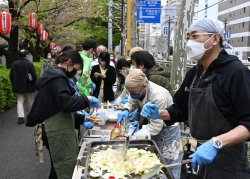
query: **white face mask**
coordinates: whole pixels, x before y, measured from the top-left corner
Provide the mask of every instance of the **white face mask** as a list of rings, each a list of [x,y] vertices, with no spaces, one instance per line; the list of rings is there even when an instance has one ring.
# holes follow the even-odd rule
[[[110,57],[110,60],[113,60],[114,58],[115,57]]]
[[[82,70],[78,70],[76,74],[78,76],[80,76],[82,72]]]
[[[203,43],[197,42],[193,40],[188,40],[187,44],[186,45],[186,50],[188,58],[190,58],[192,60],[196,61],[196,62],[202,58],[205,52],[207,50],[213,47],[214,46],[212,46],[207,49],[205,49],[204,44],[205,46],[205,43],[209,41],[214,35],[213,34],[210,38]]]
[[[122,71],[121,72],[124,77],[127,77],[128,75],[128,73],[126,69],[122,69]]]

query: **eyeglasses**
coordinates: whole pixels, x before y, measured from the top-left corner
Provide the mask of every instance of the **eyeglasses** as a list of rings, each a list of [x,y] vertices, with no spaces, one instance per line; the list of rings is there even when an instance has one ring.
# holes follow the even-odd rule
[[[193,33],[195,34],[187,35],[186,36],[186,41],[190,40],[194,39],[192,40],[198,39],[200,35],[211,35],[215,33]]]

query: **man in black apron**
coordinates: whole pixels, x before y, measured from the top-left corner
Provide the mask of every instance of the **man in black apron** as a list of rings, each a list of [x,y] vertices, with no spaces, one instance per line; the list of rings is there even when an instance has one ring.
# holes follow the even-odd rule
[[[187,40],[186,49],[188,57],[193,60],[199,62],[196,66],[189,70],[181,86],[178,90],[174,97],[174,104],[165,110],[159,110],[157,105],[150,103],[145,104],[140,116],[152,119],[163,119],[167,125],[176,122],[181,122],[189,120],[190,131],[192,136],[197,140],[198,146],[193,154],[188,157],[192,158],[191,167],[192,178],[188,174],[185,178],[228,179],[250,179],[249,164],[247,158],[247,151],[245,141],[250,139],[250,71],[241,63],[237,57],[237,51],[231,46],[223,41],[223,37],[224,27],[222,22],[213,19],[205,18],[196,21],[190,28],[187,34]]]

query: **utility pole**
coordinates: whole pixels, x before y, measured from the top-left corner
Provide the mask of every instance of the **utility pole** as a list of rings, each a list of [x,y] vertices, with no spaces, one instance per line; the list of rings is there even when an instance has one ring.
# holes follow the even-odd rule
[[[224,25],[225,32],[224,35],[224,39],[226,39],[227,29],[227,25],[226,27],[227,23],[227,18],[225,18]]]
[[[169,60],[170,56],[170,31],[171,33],[170,26],[170,18],[169,16],[168,27],[168,56],[167,60]]]
[[[131,6],[131,1],[133,0],[127,0],[127,23],[126,21],[127,25],[126,23],[127,28],[126,29],[127,33],[126,36],[127,42],[126,47],[125,58],[127,59],[129,56],[129,52],[131,49],[131,11],[132,7]]]
[[[124,47],[123,45],[124,41],[123,43],[124,39],[124,20],[123,22],[124,16],[124,0],[122,0],[122,4],[121,19],[121,42],[120,49],[121,53],[120,56],[123,57],[124,53]]]
[[[112,14],[112,12],[113,0],[110,0],[108,4],[109,8],[108,9],[109,13],[108,14],[109,19],[108,26],[108,52],[111,52],[109,53],[113,52],[112,41],[112,17],[113,19]]]

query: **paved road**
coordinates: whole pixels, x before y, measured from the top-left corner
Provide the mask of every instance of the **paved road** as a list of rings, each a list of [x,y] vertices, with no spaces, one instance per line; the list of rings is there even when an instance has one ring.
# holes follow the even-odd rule
[[[0,179],[47,179],[50,169],[50,164],[49,155],[46,148],[44,148],[44,164],[39,163],[38,159],[36,159],[34,148],[34,138],[33,134],[34,128],[27,127],[23,124],[17,124],[17,118],[16,107],[14,107],[9,110],[7,110],[4,114],[0,115]]]

